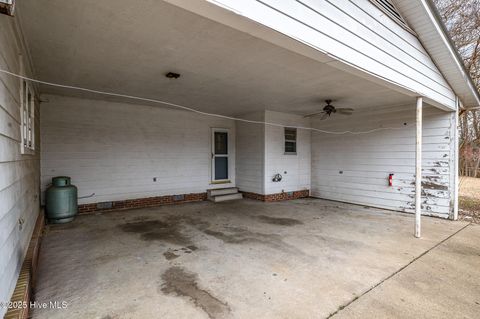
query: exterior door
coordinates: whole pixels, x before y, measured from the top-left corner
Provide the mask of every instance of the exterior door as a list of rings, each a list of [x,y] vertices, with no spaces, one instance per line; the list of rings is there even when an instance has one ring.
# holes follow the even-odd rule
[[[229,180],[229,147],[228,143],[229,139],[229,131],[226,129],[212,129],[212,182],[225,182]]]

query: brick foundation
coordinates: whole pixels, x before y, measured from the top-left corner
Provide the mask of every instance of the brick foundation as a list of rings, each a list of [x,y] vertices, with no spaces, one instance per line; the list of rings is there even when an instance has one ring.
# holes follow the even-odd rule
[[[171,195],[161,196],[144,198],[132,199],[117,201],[112,201],[111,207],[102,208],[102,204],[106,203],[100,203],[82,204],[78,205],[78,210],[79,214],[85,214],[97,212],[101,211],[102,212],[116,210],[139,208],[152,207],[166,205],[177,204],[189,202],[203,201],[207,199],[207,193],[189,193],[191,194]]]
[[[45,223],[45,213],[41,210],[36,222],[28,248],[27,252],[20,271],[15,288],[10,301],[12,304],[23,305],[20,307],[13,307],[8,310],[3,319],[25,319],[30,318],[30,301],[33,301],[33,294],[37,277],[37,270],[39,251]],[[27,307],[23,307],[24,304],[28,305]]]
[[[309,197],[309,190],[301,190],[299,191],[287,192],[272,194],[262,195],[262,194],[247,192],[242,192],[242,193],[245,199],[246,198],[258,200],[268,202],[280,201],[297,199],[301,198],[305,198]]]

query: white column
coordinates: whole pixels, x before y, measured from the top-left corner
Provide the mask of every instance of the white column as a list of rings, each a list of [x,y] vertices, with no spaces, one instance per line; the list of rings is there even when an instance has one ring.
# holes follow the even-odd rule
[[[453,153],[454,159],[454,190],[453,194],[454,198],[453,201],[454,205],[453,212],[453,219],[456,220],[458,219],[459,195],[459,118],[460,102],[457,96],[456,101],[456,108],[454,124],[454,130],[453,134],[454,140],[454,155]]]
[[[416,112],[416,150],[415,183],[415,237],[420,238],[421,236],[421,192],[422,170],[422,119],[423,97],[417,97]]]

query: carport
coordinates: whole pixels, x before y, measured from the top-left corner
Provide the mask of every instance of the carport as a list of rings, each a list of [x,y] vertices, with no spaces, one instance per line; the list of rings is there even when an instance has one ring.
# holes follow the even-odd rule
[[[2,296],[11,296],[29,238],[34,233],[27,263],[36,255],[40,239],[34,236],[35,217],[24,218],[23,211],[35,211],[38,217],[53,176],[69,176],[78,188],[78,216],[72,223],[46,226],[37,272],[33,261],[25,271],[36,279],[33,318],[299,318],[340,316],[344,308],[365,297],[461,232],[474,230],[457,219],[456,128],[460,101],[419,41],[407,29],[396,30],[401,40],[416,48],[416,59],[422,62],[421,78],[408,80],[426,87],[425,91],[411,89],[387,78],[395,71],[374,74],[300,40],[213,3],[168,1],[77,1],[19,1],[17,18],[0,31],[8,49],[0,56],[2,89],[19,93],[20,98],[1,99],[0,103],[18,105],[18,132],[6,124],[11,157],[1,158],[8,165],[14,166],[7,182],[21,180],[2,194],[6,213],[0,217],[13,235],[0,237],[6,244]],[[455,315],[454,289],[464,289],[465,278],[452,280],[445,286],[415,278],[426,291],[442,290],[437,303],[439,313]],[[478,251],[473,245],[460,243],[456,250],[438,252],[453,259],[459,251]],[[379,309],[381,316],[403,313],[401,304]],[[477,271],[470,256],[456,260],[472,273]],[[438,271],[448,277],[458,265],[454,261]],[[393,23],[368,15],[386,30]],[[42,307],[41,302],[53,302],[67,307]],[[403,294],[419,294],[415,287],[407,287]],[[423,73],[433,72],[435,79],[427,82]],[[425,217],[420,237],[420,215]],[[41,233],[43,225],[39,217],[37,230]],[[326,112],[326,107],[335,106],[335,111]]]
[[[50,4],[28,3],[23,10],[21,20],[37,77],[50,83],[37,83],[41,93],[40,128],[42,190],[58,175],[71,176],[80,191],[80,211],[92,212],[106,208],[132,207],[121,203],[126,200],[148,203],[152,197],[175,196],[181,201],[203,199],[206,191],[217,188],[238,188],[245,197],[270,200],[311,196],[407,212],[417,212],[417,225],[423,205],[423,214],[455,219],[455,157],[452,151],[455,144],[455,112],[429,98],[420,98],[412,93],[338,64],[336,60],[299,43],[292,47],[291,39],[274,37],[270,42],[164,2],[137,7],[126,2],[112,11],[110,4],[93,2],[89,4]],[[332,113],[328,118],[308,115],[323,111],[325,100],[332,100],[337,109],[353,109],[353,114]],[[218,156],[212,148],[216,135],[227,136],[228,154]],[[287,152],[284,129],[295,129],[295,152]],[[424,178],[423,199],[420,190],[422,174]],[[257,25],[258,30],[273,31]],[[217,177],[217,169],[225,171]]]

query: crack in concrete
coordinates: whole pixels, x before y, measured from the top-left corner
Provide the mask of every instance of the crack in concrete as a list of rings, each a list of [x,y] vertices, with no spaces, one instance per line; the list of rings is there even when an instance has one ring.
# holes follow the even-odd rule
[[[337,310],[329,315],[326,319],[332,318],[333,317],[356,301],[370,292],[398,274],[415,262],[424,256],[450,239],[465,229],[473,223],[469,223],[436,244],[418,256],[413,259],[408,263],[376,284],[371,287],[361,294],[357,296],[343,305],[339,306]]]

